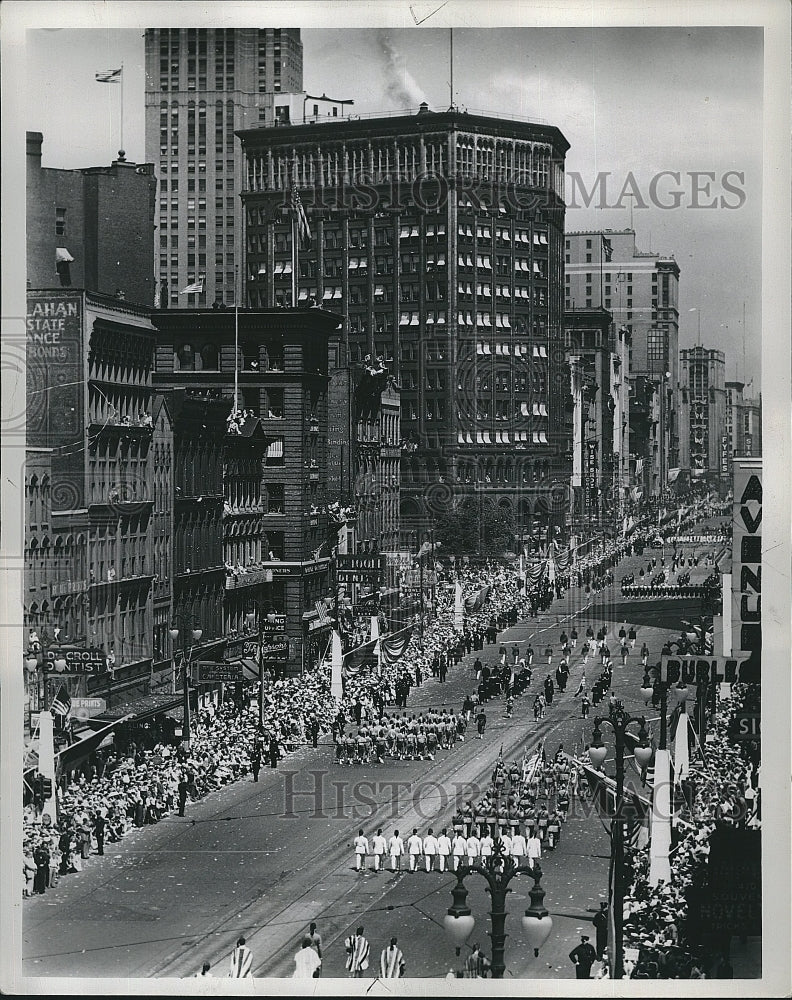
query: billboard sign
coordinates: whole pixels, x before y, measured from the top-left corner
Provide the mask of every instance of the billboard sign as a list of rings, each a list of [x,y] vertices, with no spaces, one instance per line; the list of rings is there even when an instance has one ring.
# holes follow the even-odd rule
[[[51,506],[53,514],[85,507],[84,468],[84,396],[83,293],[65,289],[61,291],[30,291],[27,298],[26,337],[26,430],[28,447],[51,449]]]
[[[760,459],[735,459],[733,465],[734,478],[732,516],[732,590],[731,597],[732,619],[732,648],[760,653],[762,644],[761,623],[761,558],[762,494],[762,468]]]
[[[65,649],[49,648],[43,655],[49,673],[68,675],[101,674],[105,672],[107,661],[107,656],[103,650],[94,648],[82,649]]]
[[[242,680],[242,663],[226,663],[210,661],[197,661],[192,664],[193,683],[201,684],[225,682],[232,683]]]

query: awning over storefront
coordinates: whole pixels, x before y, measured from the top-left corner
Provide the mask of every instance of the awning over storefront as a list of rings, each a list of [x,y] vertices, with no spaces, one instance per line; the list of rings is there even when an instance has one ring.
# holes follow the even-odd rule
[[[153,718],[181,705],[183,696],[170,694],[148,694],[112,707],[100,715],[88,720],[88,725],[94,729],[104,728],[110,723],[117,723],[124,720],[136,723]]]

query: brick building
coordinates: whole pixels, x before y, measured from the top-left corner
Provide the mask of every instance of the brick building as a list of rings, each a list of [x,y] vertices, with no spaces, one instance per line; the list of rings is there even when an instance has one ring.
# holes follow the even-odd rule
[[[109,670],[101,675],[71,678],[72,693],[130,697],[149,690],[152,667],[153,557],[151,545],[152,489],[151,479],[153,330],[147,309],[92,292],[64,289],[28,291],[27,368],[28,372],[26,513],[24,614],[27,627],[47,636],[47,642],[103,650]]]
[[[569,481],[568,444],[559,430],[562,418],[553,380],[564,377],[563,342],[563,165],[568,143],[556,127],[463,113],[455,109],[434,114],[424,105],[418,114],[240,131],[245,163],[242,196],[245,207],[245,283],[247,303],[263,308],[290,301],[293,286],[289,189],[297,187],[312,228],[312,249],[300,253],[296,304],[315,300],[341,312],[350,365],[372,358],[392,359],[391,369],[401,387],[401,433],[411,450],[403,452],[401,513],[407,531],[426,524],[460,494],[486,489],[512,514],[530,519],[536,503],[555,482]]]
[[[68,170],[42,167],[42,133],[27,132],[27,230],[26,239],[28,288],[60,287],[83,288],[112,296],[120,289],[128,302],[151,306],[154,297],[153,238],[156,182],[152,163],[138,164],[128,162],[121,156],[109,166]]]
[[[571,405],[573,461],[572,481],[574,500],[573,521],[580,526],[592,520],[611,531],[631,505],[629,474],[630,441],[629,436],[629,401],[627,359],[629,338],[626,330],[616,331],[611,314],[606,310],[593,307],[566,311],[565,319],[565,341],[571,376]]]
[[[680,351],[680,460],[682,468],[689,469],[692,482],[720,492],[723,497],[731,484],[728,469],[722,469],[722,456],[728,449],[727,427],[726,423],[727,405],[725,378],[725,353],[719,350],[711,350],[698,345],[692,348]]]
[[[678,352],[679,319],[678,302],[679,266],[672,255],[639,250],[633,229],[566,233],[565,239],[565,293],[567,309],[603,308],[611,312],[617,330],[625,328],[629,334],[628,366],[635,396],[645,397],[647,386],[654,386],[657,396],[655,407],[662,416],[662,424],[648,430],[644,425],[642,402],[633,411],[637,423],[631,428],[633,457],[631,475],[645,491],[656,493],[667,485],[670,470],[680,466],[680,432],[677,424],[679,371]]]
[[[316,640],[329,626],[315,606],[330,595],[327,502],[336,500],[326,492],[328,341],[335,333],[340,317],[320,310],[210,310],[162,310],[152,314],[157,333],[155,385],[161,389],[178,387],[223,398],[225,408],[220,447],[220,479],[216,496],[219,515],[211,569],[221,584],[214,613],[222,618],[222,634],[241,637],[267,610],[285,614],[289,653],[286,668],[296,670],[315,659]],[[205,505],[207,488],[198,482],[194,485]],[[232,647],[234,658],[239,658],[236,642]]]

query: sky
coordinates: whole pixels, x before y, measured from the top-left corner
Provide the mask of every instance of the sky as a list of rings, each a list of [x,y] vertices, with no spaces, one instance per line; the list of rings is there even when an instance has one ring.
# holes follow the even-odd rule
[[[700,324],[702,344],[726,351],[726,378],[753,379],[752,393],[760,388],[761,324],[763,33],[759,27],[467,27],[460,22],[454,31],[454,104],[467,109],[555,124],[568,139],[566,229],[635,228],[638,249],[674,255],[680,267],[680,348],[696,344]],[[120,86],[95,83],[94,73],[124,65],[124,146],[128,160],[144,161],[144,42],[141,29],[96,28],[27,31],[27,84],[24,128],[44,133],[43,162],[46,167],[77,167],[109,163],[120,143]],[[282,25],[302,27],[305,90],[355,101],[354,113],[363,115],[414,108],[425,99],[432,109],[445,110],[451,102],[449,30],[425,24],[385,28],[303,27],[294,16]],[[600,173],[605,173],[605,206],[583,203]],[[439,5],[416,2],[412,9],[422,16]]]

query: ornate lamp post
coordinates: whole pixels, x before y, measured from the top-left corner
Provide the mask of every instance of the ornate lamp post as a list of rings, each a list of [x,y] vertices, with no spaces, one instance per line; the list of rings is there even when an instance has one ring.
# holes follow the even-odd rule
[[[613,863],[614,979],[622,979],[624,975],[623,931],[624,875],[624,830],[623,826],[624,786],[624,758],[626,743],[626,734],[631,723],[640,723],[639,744],[634,750],[636,762],[642,767],[649,763],[652,754],[644,717],[634,717],[625,712],[618,700],[607,718],[595,717],[592,745],[588,749],[590,761],[599,770],[604,762],[607,750],[602,741],[601,725],[608,724],[614,732],[616,756],[616,804],[611,826],[611,839]]]
[[[465,877],[472,872],[481,875],[487,882],[491,903],[492,979],[502,979],[505,971],[504,953],[506,936],[505,923],[507,914],[505,903],[509,884],[515,876],[528,873],[534,880],[534,886],[530,891],[531,905],[526,911],[522,921],[523,930],[536,956],[551,933],[553,922],[543,904],[544,890],[539,883],[542,875],[541,869],[537,863],[532,869],[519,869],[513,858],[505,854],[502,838],[498,836],[494,842],[492,855],[469,866],[462,865],[456,872],[457,882],[452,891],[453,903],[444,919],[446,934],[455,947],[458,955],[463,944],[468,940],[474,929],[475,921],[466,900],[468,892],[464,884]]]

